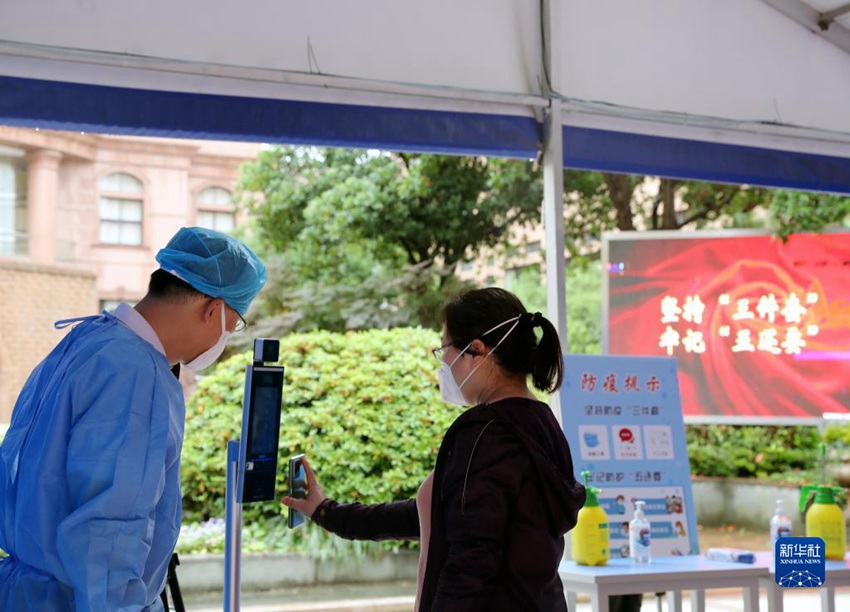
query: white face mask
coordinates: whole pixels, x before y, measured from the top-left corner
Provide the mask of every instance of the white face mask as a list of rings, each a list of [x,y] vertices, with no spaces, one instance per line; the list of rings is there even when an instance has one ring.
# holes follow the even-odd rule
[[[190,362],[184,365],[189,369],[196,372],[202,370],[211,365],[217,360],[222,353],[231,334],[226,329],[226,323],[224,309],[224,303],[222,303],[221,312],[221,323],[222,333],[217,343],[199,355]]]
[[[472,343],[471,341],[457,356],[450,364],[443,364],[438,371],[438,381],[442,399],[447,403],[459,406],[465,406],[469,404],[464,397],[462,391],[462,387],[472,376],[484,362],[483,360],[468,374],[460,384],[457,383],[453,375],[451,368],[468,349]],[[485,336],[489,333],[509,323],[514,323],[489,353],[485,356],[485,360],[494,352],[514,329],[519,322],[519,316],[507,320],[497,325],[481,335]]]
[[[444,402],[454,405],[461,406],[467,406],[466,401],[462,394],[461,388],[456,381],[452,373],[451,368],[448,364],[443,364],[438,371],[438,379],[441,396]]]

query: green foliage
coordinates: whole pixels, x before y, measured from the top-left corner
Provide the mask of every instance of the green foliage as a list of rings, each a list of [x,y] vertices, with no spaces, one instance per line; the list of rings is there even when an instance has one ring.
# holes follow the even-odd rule
[[[541,265],[535,264],[509,271],[506,275],[503,284],[503,288],[512,292],[517,296],[529,312],[536,312],[547,313],[547,290],[542,274]]]
[[[723,425],[690,425],[685,428],[692,475],[708,476],[765,478],[774,474],[785,474],[789,472],[809,470],[818,466],[818,452],[821,439],[816,427],[800,426],[745,426]]]
[[[826,194],[779,190],[773,192],[769,207],[770,220],[774,232],[784,240],[794,233],[819,232],[832,227],[850,227],[850,198]]]
[[[829,447],[845,450],[850,450],[850,424],[844,423],[831,423],[824,428],[823,434],[824,442]]]
[[[568,347],[569,353],[582,354],[600,354],[602,341],[601,332],[602,319],[601,300],[601,264],[597,261],[577,261],[567,266],[566,277]],[[535,265],[525,267],[507,276],[504,284],[505,288],[516,294],[530,312],[539,311],[548,317],[546,285],[541,275],[540,266]]]
[[[425,475],[433,468],[440,439],[458,413],[441,401],[436,380],[437,365],[428,350],[440,344],[436,332],[412,328],[343,333],[317,332],[291,335],[281,339],[281,362],[286,369],[279,455],[282,459],[300,452],[306,453],[328,495],[339,500],[374,502],[404,499],[414,496]],[[244,373],[250,354],[239,354],[218,365],[211,375],[203,377],[188,404],[182,470],[185,515],[188,522],[224,516],[226,442],[239,436]],[[285,509],[277,502],[246,505],[243,511],[246,523],[279,518]],[[284,470],[279,470],[278,497],[285,494]]]
[[[603,232],[618,229],[618,206],[620,202],[616,197],[612,197],[612,190],[603,173],[571,170],[565,170],[563,174],[564,182],[564,204],[565,222],[564,226],[565,246],[571,257],[578,257],[597,250],[599,241]],[[630,203],[631,195],[636,185],[644,177],[632,177],[618,174],[617,182],[622,182],[629,195],[625,197],[625,208],[631,216]]]
[[[260,238],[276,253],[293,253],[292,262],[306,279],[339,281],[368,272],[370,262],[440,265],[440,277],[450,276],[458,263],[481,247],[502,243],[507,226],[538,218],[542,187],[529,162],[471,157],[399,154],[369,151],[278,147],[262,152],[256,162],[246,165],[238,189],[244,204],[256,218]]]
[[[568,345],[569,352],[579,354],[602,354],[602,298],[601,289],[602,277],[601,264],[596,261],[569,265],[567,272],[566,286],[567,296]]]
[[[441,288],[437,279],[419,266],[406,266],[396,270],[382,269],[365,279],[354,283],[330,284],[298,278],[296,269],[287,265],[287,257],[281,254],[265,257],[269,278],[261,296],[251,308],[251,334],[234,335],[230,343],[230,353],[250,350],[254,337],[280,337],[294,331],[306,331],[318,329],[341,332],[349,330],[401,327],[418,324],[437,330],[440,308],[448,295],[468,289],[471,285],[451,276]]]
[[[508,226],[538,218],[542,187],[530,162],[472,157],[394,154],[386,152],[290,147],[278,147],[262,152],[256,162],[245,165],[237,192],[244,208],[250,213],[261,250],[271,265],[273,282],[263,291],[257,311],[277,334],[314,329],[342,330],[415,325],[437,328],[437,306],[449,295],[465,287],[453,276],[458,263],[475,255],[479,248],[503,243]]]

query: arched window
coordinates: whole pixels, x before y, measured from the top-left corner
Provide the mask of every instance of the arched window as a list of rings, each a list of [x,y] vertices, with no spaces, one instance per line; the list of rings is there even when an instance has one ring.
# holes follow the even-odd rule
[[[233,210],[231,193],[227,190],[219,187],[209,187],[199,192],[197,199],[197,217],[196,222],[198,226],[219,231],[225,233],[231,232],[235,227],[235,216]]]
[[[28,255],[27,224],[27,177],[24,151],[0,146],[0,256],[24,256]]]
[[[129,174],[123,173],[113,173],[101,178],[99,182],[100,198],[100,242],[104,244],[113,244],[137,246],[142,245],[143,193],[143,186],[140,180]]]

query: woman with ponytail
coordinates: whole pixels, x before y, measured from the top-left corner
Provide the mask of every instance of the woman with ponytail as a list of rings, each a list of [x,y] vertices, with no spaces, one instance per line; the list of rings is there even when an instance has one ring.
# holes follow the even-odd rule
[[[421,548],[416,610],[566,611],[566,604],[558,570],[564,547],[563,535],[573,527],[585,499],[585,489],[575,480],[569,446],[550,408],[530,391],[529,378],[536,389],[550,394],[560,387],[563,377],[563,361],[557,330],[541,313],[528,313],[517,297],[502,289],[488,288],[466,292],[444,305],[442,343],[433,353],[441,364],[438,376],[444,401],[471,407],[458,417],[444,436],[433,471],[426,477],[415,500],[374,505],[342,504],[325,498],[311,470],[306,466],[309,491],[306,500],[283,499],[284,504],[301,511],[327,530],[352,539],[420,538]]]

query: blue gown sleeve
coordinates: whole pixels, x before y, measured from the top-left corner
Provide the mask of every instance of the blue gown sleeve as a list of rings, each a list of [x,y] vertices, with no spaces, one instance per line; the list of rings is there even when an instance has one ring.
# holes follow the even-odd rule
[[[145,565],[155,560],[149,560],[155,527],[156,505],[164,493],[169,420],[169,402],[157,401],[157,373],[149,355],[106,354],[100,353],[71,378],[70,389],[73,420],[68,439],[67,476],[73,510],[59,525],[57,539],[59,556],[71,580],[78,612],[112,610],[141,609],[153,603],[148,599],[162,586],[144,584]]]

